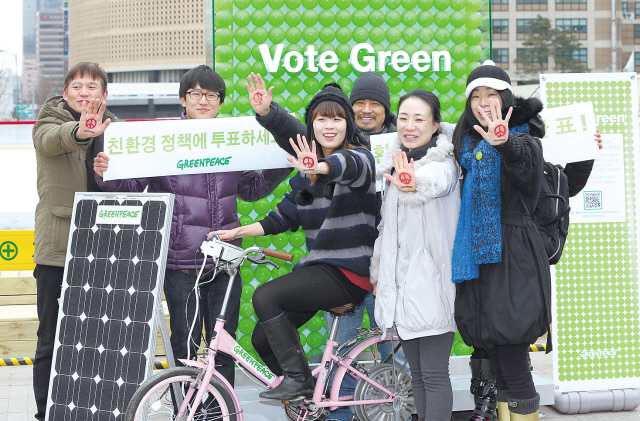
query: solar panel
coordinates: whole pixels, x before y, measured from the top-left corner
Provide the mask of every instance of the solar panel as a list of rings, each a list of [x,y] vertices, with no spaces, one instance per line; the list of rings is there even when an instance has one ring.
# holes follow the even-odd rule
[[[168,194],[76,193],[68,246],[52,366],[46,419],[52,421],[122,420],[128,404],[138,385],[152,374],[158,327],[163,331],[163,338],[168,345],[167,331],[161,305],[163,284],[173,209],[173,195]]]

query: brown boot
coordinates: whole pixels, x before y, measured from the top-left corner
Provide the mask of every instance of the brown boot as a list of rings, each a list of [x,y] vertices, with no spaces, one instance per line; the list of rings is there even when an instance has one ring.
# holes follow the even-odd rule
[[[498,421],[511,421],[510,413],[508,405],[508,402],[506,402],[498,401],[497,407],[498,409]]]
[[[538,421],[539,419],[539,412],[537,409],[534,413],[528,414],[522,415],[524,414],[518,414],[511,412],[510,417],[511,421]]]
[[[508,405],[508,396],[506,391],[498,390],[496,396],[497,401],[498,417],[498,421],[510,421],[510,413]]]
[[[517,399],[509,398],[508,403],[510,414],[510,421],[539,421],[539,405],[540,397],[537,393],[534,398],[528,399]]]

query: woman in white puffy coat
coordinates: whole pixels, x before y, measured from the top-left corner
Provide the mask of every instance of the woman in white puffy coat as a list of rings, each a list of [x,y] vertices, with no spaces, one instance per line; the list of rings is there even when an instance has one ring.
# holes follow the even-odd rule
[[[386,178],[383,189],[382,218],[372,260],[371,279],[376,295],[375,320],[382,329],[391,329],[395,323],[412,373],[412,384],[419,420],[450,421],[453,398],[448,369],[449,357],[456,327],[454,317],[455,286],[451,281],[451,261],[460,205],[459,182],[460,169],[452,153],[452,125],[441,122],[439,101],[433,93],[417,89],[400,98],[398,117],[398,139],[390,147],[377,170],[377,178]]]

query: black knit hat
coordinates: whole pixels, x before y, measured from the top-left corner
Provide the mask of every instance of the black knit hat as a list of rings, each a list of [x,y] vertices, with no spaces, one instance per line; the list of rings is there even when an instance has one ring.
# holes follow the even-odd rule
[[[356,101],[363,100],[372,100],[380,102],[385,108],[388,115],[390,112],[390,91],[383,77],[377,73],[373,72],[363,72],[356,80],[351,91],[350,100],[352,106]]]
[[[315,95],[306,108],[305,116],[305,120],[307,127],[307,140],[313,139],[313,122],[311,121],[315,108],[322,102],[327,101],[331,101],[335,102],[345,110],[347,123],[346,138],[352,146],[363,146],[370,149],[370,144],[360,130],[355,124],[355,114],[347,96],[342,90],[338,84],[334,83],[329,83],[324,86],[322,90]]]
[[[472,91],[478,87],[485,86],[499,91],[506,90],[513,92],[510,78],[506,72],[490,60],[486,60],[483,64],[472,71],[467,80],[466,97],[468,98]]]

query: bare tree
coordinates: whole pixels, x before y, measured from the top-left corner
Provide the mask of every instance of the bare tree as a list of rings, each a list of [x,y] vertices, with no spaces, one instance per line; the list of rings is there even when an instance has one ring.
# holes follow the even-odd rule
[[[61,81],[39,74],[35,87],[35,101],[39,108],[49,98],[56,95],[62,95],[62,89],[63,89]]]
[[[9,104],[13,104],[13,93],[10,88],[11,86],[15,85],[15,80],[11,80],[16,77],[11,71],[11,62],[7,62],[7,58],[3,57],[0,60],[0,116],[8,107],[9,109]],[[13,110],[11,113],[13,114]]]

